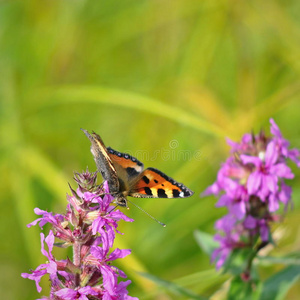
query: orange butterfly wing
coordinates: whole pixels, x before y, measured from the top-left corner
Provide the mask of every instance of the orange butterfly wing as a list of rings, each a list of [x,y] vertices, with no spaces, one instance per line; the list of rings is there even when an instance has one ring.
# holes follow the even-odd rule
[[[160,198],[184,198],[193,195],[193,192],[186,187],[186,186],[181,183],[179,183],[162,172],[154,168],[148,168],[140,174],[139,180],[130,188],[129,195],[133,197]]]
[[[120,192],[125,191],[129,192],[128,191],[130,190],[130,186],[132,186],[133,182],[136,182],[142,172],[144,168],[143,164],[137,159],[126,153],[122,153],[113,149],[107,146],[108,154],[116,170],[118,177],[120,185]]]

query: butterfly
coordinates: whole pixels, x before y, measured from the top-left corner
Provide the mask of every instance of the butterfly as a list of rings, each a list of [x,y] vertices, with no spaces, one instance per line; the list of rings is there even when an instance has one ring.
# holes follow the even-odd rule
[[[154,168],[150,168],[144,169],[143,163],[134,157],[128,154],[119,152],[109,147],[106,147],[100,136],[93,131],[91,135],[87,130],[82,129],[85,134],[89,139],[91,143],[91,152],[94,158],[98,170],[101,174],[104,180],[108,183],[110,194],[115,197],[115,203],[120,206],[128,207],[127,202],[127,196],[139,198],[183,198],[191,196],[195,193],[181,183],[176,182],[176,181],[162,172]]]

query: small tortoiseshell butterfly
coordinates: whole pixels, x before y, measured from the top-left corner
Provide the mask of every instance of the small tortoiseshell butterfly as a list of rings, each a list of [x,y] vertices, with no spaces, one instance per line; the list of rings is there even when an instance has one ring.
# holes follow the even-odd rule
[[[144,170],[143,164],[140,161],[128,154],[116,151],[109,147],[106,147],[99,135],[93,132],[91,134],[87,131],[82,129],[91,142],[91,151],[94,157],[98,171],[100,172],[104,180],[108,182],[110,192],[115,198],[116,204],[127,207],[127,201],[126,197],[129,196],[140,198],[182,198],[192,196],[194,191],[192,191],[182,184],[177,182],[160,171],[154,168],[148,168]]]

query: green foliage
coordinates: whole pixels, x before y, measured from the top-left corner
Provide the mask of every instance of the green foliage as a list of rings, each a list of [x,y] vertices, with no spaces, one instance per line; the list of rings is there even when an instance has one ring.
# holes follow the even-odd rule
[[[177,296],[188,297],[186,298],[190,299],[204,300],[208,298],[206,298],[196,294],[189,290],[178,285],[178,284],[168,281],[162,279],[153,275],[144,273],[140,273],[140,275],[144,276],[144,277],[149,279],[158,284],[158,286],[163,287],[171,293],[172,295]]]
[[[249,260],[253,256],[255,252],[253,249],[249,248],[245,248],[241,249],[236,249],[231,253],[224,266],[224,272],[229,272],[237,276],[244,272],[246,270]],[[251,274],[251,277],[255,276],[255,274]]]
[[[203,232],[199,230],[195,230],[194,234],[195,238],[196,241],[201,249],[210,257],[214,249],[218,247],[218,243],[217,242],[213,240],[213,236],[205,232]]]
[[[260,296],[259,300],[278,300],[285,299],[287,292],[295,282],[299,279],[300,275],[300,266],[289,266],[267,279],[262,288],[262,292]]]
[[[195,191],[195,196],[185,199],[131,199],[168,226],[164,229],[133,207],[127,212],[136,222],[122,225],[123,236],[117,238],[118,247],[132,248],[132,253],[119,267],[125,271],[133,282],[129,294],[145,300],[149,294],[154,295],[151,299],[186,299],[190,297],[169,292],[163,281],[185,288],[193,294],[223,300],[228,291],[227,278],[212,270],[207,254],[200,250],[193,236],[194,230],[201,230],[201,235],[195,234],[199,244],[207,238],[204,232],[212,234],[214,221],[225,212],[215,208],[215,198],[199,198],[200,193],[214,181],[218,167],[227,155],[226,136],[238,140],[243,133],[269,126],[268,119],[273,117],[293,146],[300,148],[299,132],[300,90],[299,37],[300,5],[298,0],[280,1],[216,1],[175,0],[171,1],[122,0],[100,1],[89,0],[67,1],[12,0],[0,2],[0,170],[1,174],[0,197],[1,210],[0,283],[0,294],[5,300],[38,298],[34,284],[21,278],[20,274],[45,261],[40,252],[38,228],[26,228],[27,224],[36,218],[33,213],[34,207],[57,212],[63,212],[69,181],[73,187],[72,172],[86,169],[95,170],[89,142],[79,128],[93,130],[100,134],[107,145],[138,157],[145,165],[158,168]],[[293,187],[294,210],[286,215],[285,222],[274,229],[278,234],[271,255],[278,258],[287,256],[289,252],[299,251],[300,171],[295,169],[296,179],[290,182]],[[261,279],[265,280],[277,272],[277,264],[258,267]],[[295,284],[285,296],[287,300],[295,299],[300,292],[299,285]],[[135,271],[149,274],[162,280],[152,282]],[[294,284],[297,268],[289,270],[295,275],[282,274]],[[48,290],[48,283],[46,279],[42,283],[44,295]],[[169,147],[174,139],[178,142],[175,148]],[[237,280],[231,292],[241,284]],[[212,248],[207,246],[205,251],[210,252]],[[283,291],[291,286],[284,284]]]
[[[254,300],[258,298],[255,295],[254,286],[256,285],[252,282],[245,282],[239,277],[241,276],[237,276],[232,279],[227,299],[230,300]]]

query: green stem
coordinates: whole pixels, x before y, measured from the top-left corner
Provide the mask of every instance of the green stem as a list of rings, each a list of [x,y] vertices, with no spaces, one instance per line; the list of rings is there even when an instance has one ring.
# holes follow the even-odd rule
[[[246,273],[250,275],[251,271],[252,263],[254,259],[257,255],[259,251],[267,245],[268,245],[269,242],[268,241],[264,241],[260,243],[254,250],[251,254],[249,258],[248,259],[247,266],[244,273]]]

